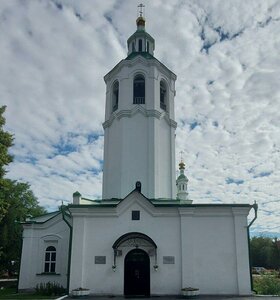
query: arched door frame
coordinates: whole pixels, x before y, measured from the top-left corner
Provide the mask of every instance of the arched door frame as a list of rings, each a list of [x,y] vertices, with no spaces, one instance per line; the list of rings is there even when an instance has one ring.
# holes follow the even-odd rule
[[[154,255],[155,259],[154,262],[154,266],[153,266],[156,272],[158,270],[157,259],[157,246],[155,242],[148,236],[142,233],[138,232],[130,232],[123,235],[117,239],[114,243],[112,247],[114,252],[114,259],[112,269],[115,270],[117,266],[116,263],[116,259],[119,253],[119,247],[120,247],[126,242],[131,241],[130,246],[133,248],[137,248],[141,247],[141,240],[145,241],[150,247],[154,249]]]
[[[150,259],[148,253],[142,249],[136,248],[129,251],[126,255],[124,261],[124,296],[143,296],[150,297]]]

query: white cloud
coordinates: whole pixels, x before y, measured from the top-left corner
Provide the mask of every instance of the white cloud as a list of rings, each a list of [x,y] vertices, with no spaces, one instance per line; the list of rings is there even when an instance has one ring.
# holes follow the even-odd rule
[[[164,1],[144,1],[146,8],[147,30],[156,40],[155,56],[177,74],[176,119],[178,123],[176,142],[177,154],[183,149],[188,171],[190,197],[197,203],[213,202],[230,203],[252,203],[255,199],[260,205],[259,217],[253,230],[280,232],[279,203],[280,131],[280,57],[280,5],[278,0],[220,1]],[[0,104],[7,104],[7,129],[15,134],[15,144],[12,150],[16,160],[9,168],[8,177],[29,182],[41,204],[53,210],[63,201],[71,201],[72,193],[78,189],[84,196],[93,198],[101,196],[103,144],[103,134],[102,123],[104,119],[105,93],[104,75],[126,56],[126,40],[135,30],[135,21],[137,14],[138,1],[83,1],[67,0],[27,1],[11,0],[0,3],[0,100]]]

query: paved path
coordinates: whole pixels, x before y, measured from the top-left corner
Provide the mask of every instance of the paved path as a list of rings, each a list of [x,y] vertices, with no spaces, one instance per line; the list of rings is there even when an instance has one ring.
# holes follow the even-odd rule
[[[211,300],[240,300],[279,300],[280,298],[280,297],[276,296],[251,296],[247,297],[231,296],[200,296],[196,298],[192,298],[192,299]],[[145,299],[156,300],[171,300],[186,299],[188,298],[177,296],[171,297],[165,296],[161,296],[146,298],[126,298],[118,296],[103,297],[97,296],[89,296],[85,298],[82,299],[95,300],[122,300],[126,299],[133,300]],[[62,300],[67,299],[74,299],[76,298],[67,297]]]

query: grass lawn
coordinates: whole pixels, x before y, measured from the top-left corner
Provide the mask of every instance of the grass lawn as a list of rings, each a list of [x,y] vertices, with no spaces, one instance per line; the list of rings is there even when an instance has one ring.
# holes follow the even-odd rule
[[[45,296],[29,293],[16,293],[16,288],[10,287],[6,287],[8,288],[1,289],[0,292],[0,299],[55,299],[60,297],[58,296]]]

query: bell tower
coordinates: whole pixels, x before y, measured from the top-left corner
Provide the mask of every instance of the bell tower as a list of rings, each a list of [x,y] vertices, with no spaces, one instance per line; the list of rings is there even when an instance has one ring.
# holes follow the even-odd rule
[[[106,85],[106,99],[104,131],[103,199],[124,198],[135,188],[135,183],[140,181],[143,195],[151,199],[165,198],[170,199],[176,199],[175,154],[175,130],[177,125],[174,119],[174,103],[176,75],[154,57],[155,41],[145,30],[146,21],[143,15],[143,5],[136,21],[137,29],[128,39],[127,43],[128,49],[128,56],[117,64],[104,78]]]

